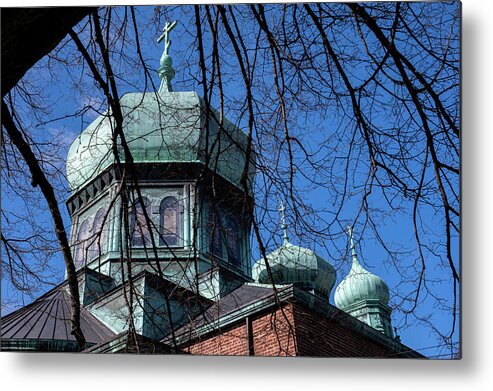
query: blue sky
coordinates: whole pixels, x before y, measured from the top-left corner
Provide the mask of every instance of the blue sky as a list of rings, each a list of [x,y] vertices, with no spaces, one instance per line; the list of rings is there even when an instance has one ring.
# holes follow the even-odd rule
[[[306,163],[300,162],[300,172],[295,177],[295,183],[305,206],[306,223],[323,234],[308,233],[303,224],[294,224],[292,205],[288,205],[289,234],[292,243],[312,248],[336,267],[339,282],[347,274],[350,264],[347,255],[347,236],[343,231],[345,224],[354,222],[361,203],[361,193],[367,168],[363,147],[358,145],[351,155],[357,163],[351,163],[354,196],[344,202],[338,222],[331,224],[341,198],[327,185],[314,185],[312,179],[319,179],[329,161],[337,165],[347,151],[343,147],[354,130],[349,119],[344,117],[332,101],[322,107],[300,112],[294,102],[289,125],[308,150],[313,152],[322,165],[321,170],[315,170]],[[412,203],[401,196],[395,195],[395,210],[390,210],[380,190],[375,189],[369,200],[369,205],[375,212],[376,222],[383,241],[396,253],[396,260],[389,257],[373,232],[360,215],[355,226],[358,251],[363,265],[386,281],[391,289],[391,304],[397,305],[396,293],[407,294],[413,290],[413,284],[404,282],[397,271],[402,270],[412,276],[414,263],[417,259],[413,230],[409,213]],[[26,77],[41,88],[44,101],[50,108],[49,118],[61,117],[79,110],[89,103],[104,110],[105,104],[101,93],[93,86],[86,68],[81,75],[81,66],[70,42],[67,47],[60,50],[59,55],[68,59],[71,65],[67,67],[55,65],[51,74],[47,70],[49,59],[42,60]],[[194,26],[190,23],[191,18],[190,9],[169,8],[170,17],[180,21],[173,33],[171,51],[177,76],[173,82],[176,91],[194,90],[201,94],[203,88],[195,81],[199,74],[197,53],[193,51]],[[63,146],[54,160],[57,167],[63,168],[67,150],[71,142],[97,115],[93,109],[82,115],[44,124],[36,119],[30,119],[37,142],[60,136]],[[430,286],[450,303],[451,287],[446,268],[442,268],[442,261],[432,254],[441,247],[440,234],[443,230],[443,219],[431,208],[423,206],[422,215],[430,235],[430,250],[425,254],[430,260],[429,274]],[[153,19],[153,7],[138,8],[137,14],[141,45],[145,61],[150,71],[157,70],[163,47],[155,42],[166,19],[162,18],[160,27]],[[415,349],[432,347],[421,352],[430,355],[440,353],[439,343],[426,325],[414,323],[407,327],[403,326],[403,314],[396,309],[393,316],[393,321],[404,343]],[[283,189],[267,189],[259,183],[260,194],[268,197],[268,213],[262,216],[263,233],[269,250],[276,249],[282,239],[277,210],[278,201],[284,198]],[[226,116],[246,130],[246,116],[241,116],[242,110],[234,104],[236,99],[241,101],[244,91],[235,69],[234,59],[230,56],[223,66],[231,72],[225,76],[225,94],[231,104]],[[145,88],[142,70],[133,63],[121,62],[116,66],[121,77],[118,81],[120,95],[133,91],[140,91]],[[449,330],[451,317],[436,307],[437,301],[424,295],[417,312],[424,318],[430,317],[434,326],[443,331]],[[25,206],[15,199],[10,199],[2,191],[2,207],[7,210]],[[59,280],[63,279],[63,261],[58,254],[49,262],[55,268]],[[390,119],[383,111],[373,117],[374,123],[386,128]],[[257,138],[256,143],[266,143],[260,146],[269,165],[276,157],[268,155],[267,142]],[[69,195],[67,184],[61,176],[63,189],[59,195],[61,201]],[[341,143],[331,143],[331,134],[341,130]],[[363,77],[368,70],[352,69],[355,80]],[[345,39],[338,36],[338,43],[341,47],[353,41],[352,37]],[[252,262],[260,256],[253,240]],[[287,167],[286,155],[282,154],[279,159],[281,165]],[[64,204],[61,208],[68,227],[69,221]],[[458,260],[458,240],[454,244],[454,254]],[[159,82],[157,75],[152,73],[153,82],[158,86]],[[2,281],[3,292],[12,289]],[[22,118],[30,118],[27,108]],[[50,228],[49,218],[42,216]],[[126,50],[133,50],[130,41]],[[217,107],[217,96],[212,103]],[[254,92],[260,95],[260,87]],[[302,156],[298,149],[297,156]]]

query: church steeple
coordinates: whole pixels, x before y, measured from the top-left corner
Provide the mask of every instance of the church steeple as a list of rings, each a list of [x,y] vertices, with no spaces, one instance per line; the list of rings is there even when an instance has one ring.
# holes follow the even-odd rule
[[[250,201],[255,172],[255,149],[247,156],[248,136],[225,117],[220,123],[214,107],[206,107],[204,100],[194,91],[172,92],[171,81],[175,75],[169,50],[171,44],[170,33],[177,26],[177,21],[166,24],[157,41],[165,44],[158,71],[161,82],[159,92],[130,92],[120,98],[123,120],[123,132],[139,183],[138,191],[118,175],[118,160],[124,161],[126,155],[114,156],[114,120],[107,114],[100,115],[74,140],[67,157],[67,177],[72,193],[67,203],[72,221],[71,243],[77,268],[86,278],[84,283],[83,304],[87,305],[103,292],[126,283],[129,273],[141,276],[139,289],[145,299],[133,302],[140,309],[132,310],[137,332],[150,338],[163,338],[169,322],[165,308],[174,305],[176,317],[186,312],[175,308],[188,306],[183,301],[185,291],[204,300],[217,300],[251,278],[250,247],[249,241],[251,222],[242,209],[244,199]],[[174,284],[182,293],[173,303],[165,295],[164,286]],[[250,187],[245,190],[243,184],[244,167],[247,157],[250,161],[247,175]],[[122,332],[130,323],[117,320],[114,327],[116,333]],[[129,268],[121,268],[121,256],[128,258]],[[175,327],[186,318],[171,319]],[[96,315],[105,318],[105,307]],[[93,279],[105,284],[92,284]],[[126,185],[129,192],[120,190]],[[154,311],[141,310],[153,307]]]

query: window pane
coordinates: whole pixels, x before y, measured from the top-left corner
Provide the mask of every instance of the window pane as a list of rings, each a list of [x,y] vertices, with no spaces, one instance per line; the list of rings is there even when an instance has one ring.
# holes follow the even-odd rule
[[[88,253],[88,259],[90,260],[95,258],[100,255],[107,244],[107,227],[103,226],[103,223],[106,216],[106,212],[105,208],[100,208],[96,214],[93,224],[93,228],[89,242],[90,242]]]
[[[86,251],[88,243],[87,239],[88,239],[90,233],[89,230],[89,223],[88,218],[82,221],[79,227],[76,243],[74,258],[74,262],[76,269],[80,268],[80,267],[84,266],[85,262]]]
[[[235,219],[231,217],[227,217],[227,228],[226,232],[227,236],[228,260],[233,264],[239,267],[241,263],[240,248],[240,234],[239,230],[238,225]]]
[[[134,246],[149,246],[151,243],[149,225],[146,220],[142,204],[139,200],[136,200],[134,204],[130,213],[130,221],[131,243]],[[150,201],[145,197],[141,197],[146,211],[150,219]]]
[[[209,252],[219,257],[222,257],[222,234],[221,229],[220,222],[215,213],[211,211],[208,216],[208,221],[209,243]]]
[[[178,200],[176,197],[171,196],[163,199],[160,206],[160,245],[176,246],[179,245],[179,240],[181,225],[181,219],[180,208]]]

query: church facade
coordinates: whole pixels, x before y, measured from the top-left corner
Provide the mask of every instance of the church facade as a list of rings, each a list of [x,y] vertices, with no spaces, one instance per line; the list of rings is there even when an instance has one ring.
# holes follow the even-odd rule
[[[161,79],[159,92],[130,93],[121,97],[123,139],[118,136],[118,126],[110,112],[101,115],[80,134],[71,146],[67,159],[67,178],[72,192],[67,205],[71,220],[71,243],[77,272],[81,304],[81,327],[86,339],[85,353],[117,353],[122,352],[170,354],[355,357],[395,357],[422,358],[420,354],[405,346],[393,335],[388,287],[382,279],[363,268],[358,259],[351,230],[349,236],[352,259],[352,269],[335,290],[335,306],[328,301],[336,280],[336,272],[330,263],[311,250],[291,243],[283,220],[284,241],[279,248],[252,264],[250,246],[256,156],[248,136],[194,92],[174,92],[171,85],[174,72],[169,54],[169,33],[175,24],[167,24],[163,36],[165,47],[158,73]],[[29,305],[2,318],[2,351],[81,351],[70,331],[70,296],[65,281]]]

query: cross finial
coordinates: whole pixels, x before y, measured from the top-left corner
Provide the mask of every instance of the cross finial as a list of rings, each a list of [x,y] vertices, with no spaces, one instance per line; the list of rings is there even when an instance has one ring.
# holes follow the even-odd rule
[[[164,50],[160,60],[160,67],[158,70],[158,74],[162,81],[160,89],[160,92],[172,92],[171,81],[174,78],[175,72],[172,66],[172,60],[168,53],[171,42],[169,34],[174,28],[177,24],[177,20],[171,23],[169,22],[166,23],[162,34],[157,40],[158,43],[164,39]]]
[[[356,251],[353,239],[353,230],[351,225],[348,225],[347,227],[347,231],[349,235],[350,241],[350,247],[352,255],[353,263],[358,263]]]
[[[168,55],[168,51],[171,44],[171,41],[169,37],[169,34],[174,28],[177,24],[177,21],[175,21],[171,23],[170,22],[166,22],[165,26],[163,29],[163,34],[156,40],[159,44],[164,38],[165,42],[164,51],[163,55]]]
[[[288,242],[289,239],[287,233],[287,227],[285,217],[285,213],[286,209],[283,202],[281,200],[280,204],[279,211],[281,215],[281,221],[283,232],[283,238],[285,243]]]

